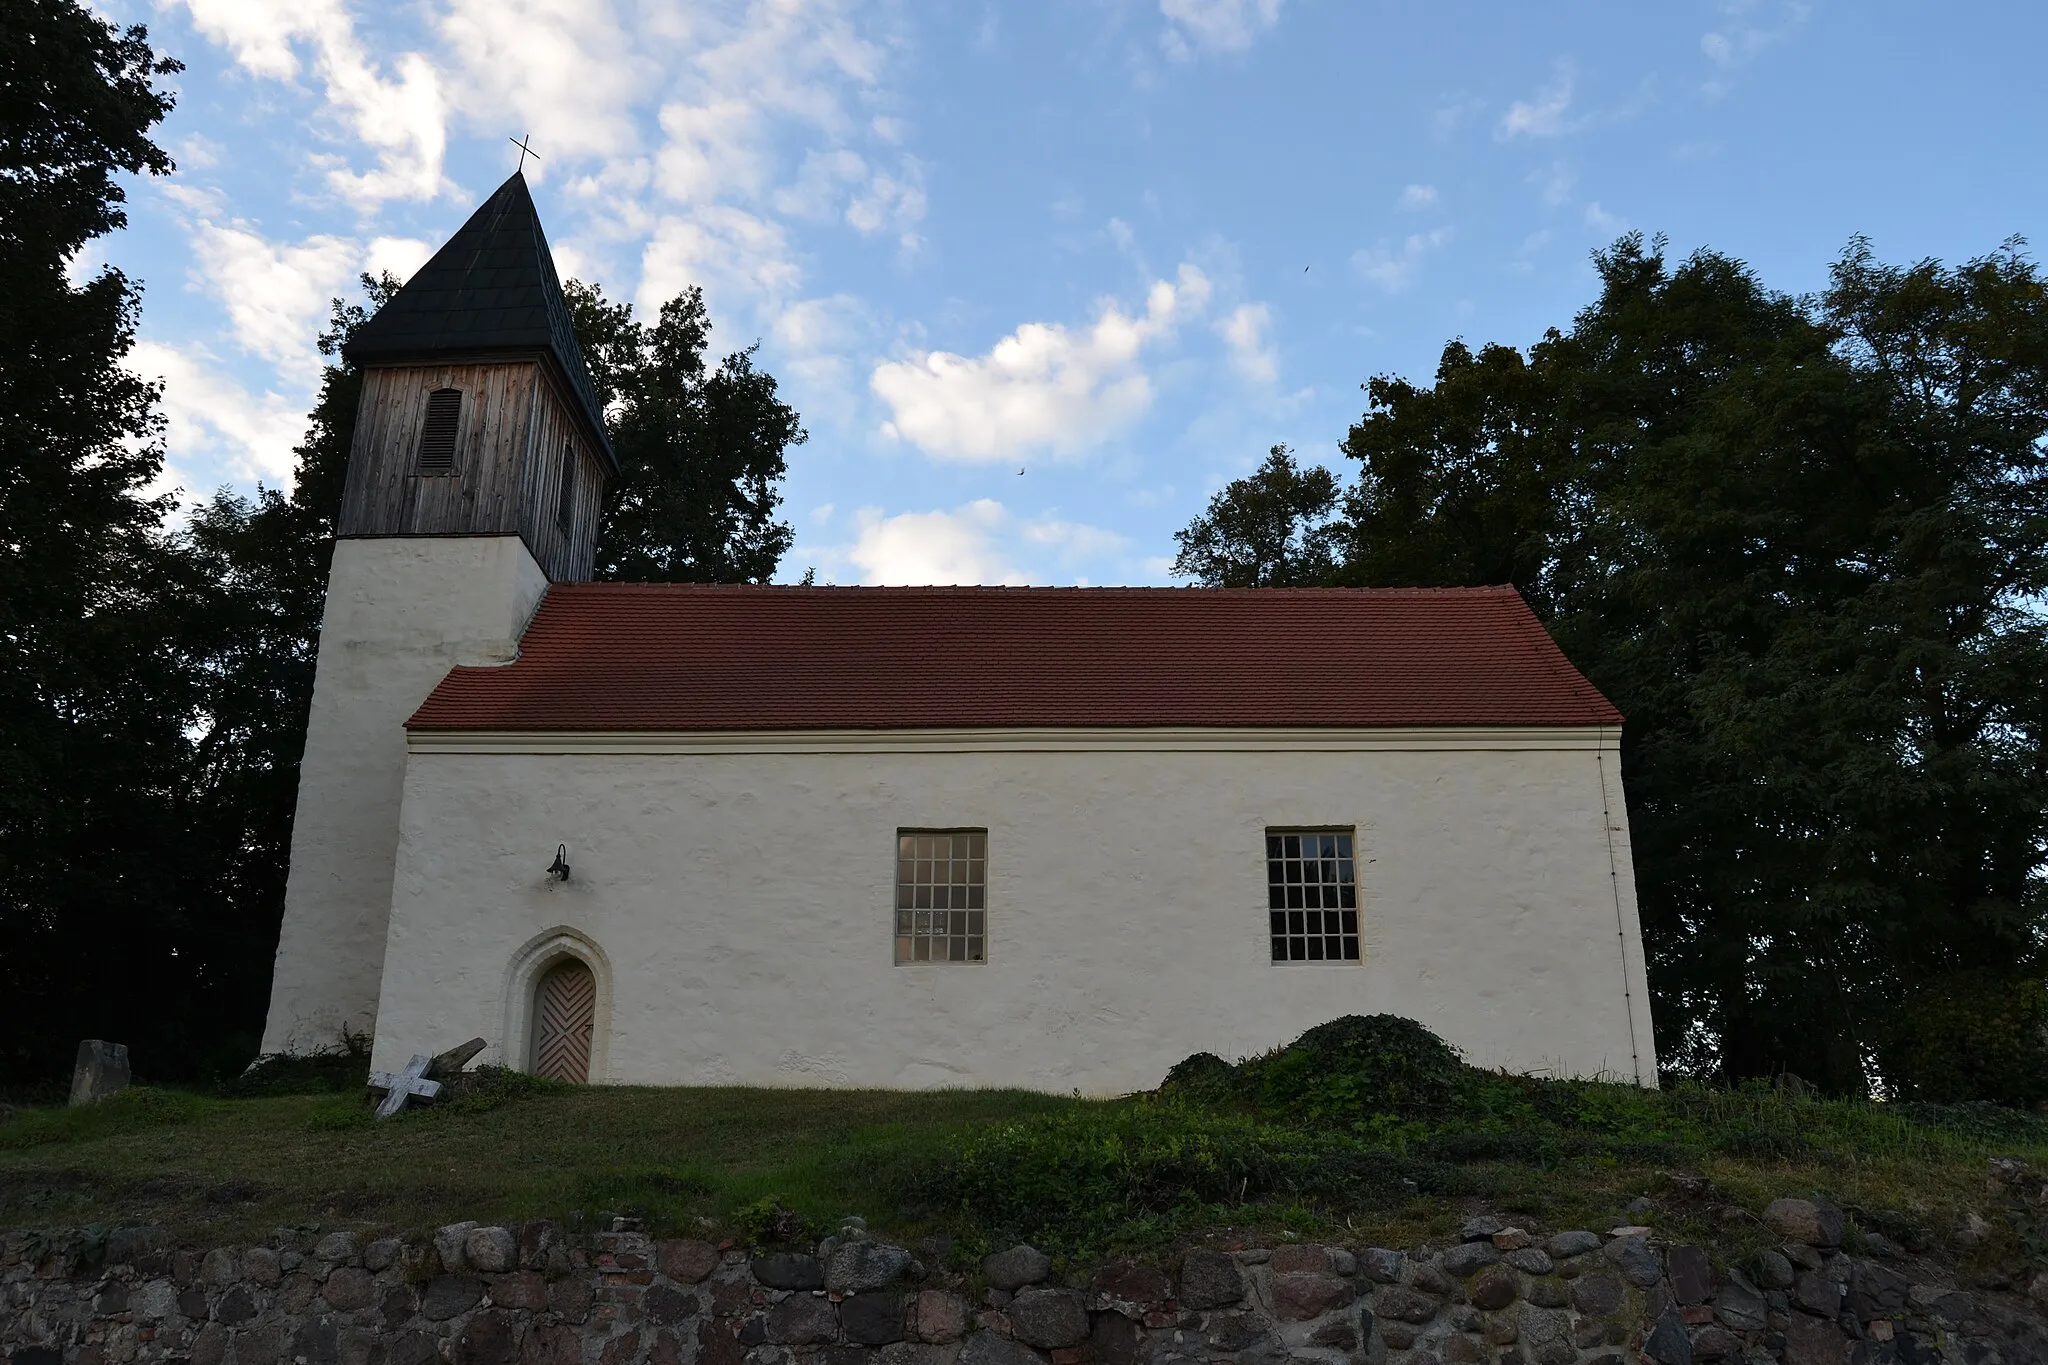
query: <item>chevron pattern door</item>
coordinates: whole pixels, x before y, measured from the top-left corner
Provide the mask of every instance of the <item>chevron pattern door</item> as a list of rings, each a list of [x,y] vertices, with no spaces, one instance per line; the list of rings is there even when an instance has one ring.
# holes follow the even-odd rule
[[[548,970],[537,989],[532,1071],[538,1075],[571,1083],[588,1082],[595,999],[594,976],[586,965],[570,959]]]

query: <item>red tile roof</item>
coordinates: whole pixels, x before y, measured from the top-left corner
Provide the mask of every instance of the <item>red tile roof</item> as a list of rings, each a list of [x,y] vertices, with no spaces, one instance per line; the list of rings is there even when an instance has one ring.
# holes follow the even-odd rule
[[[1614,725],[1621,715],[1565,658],[1513,588],[1429,589],[833,588],[608,583],[556,585],[549,591],[510,666],[454,668],[408,723],[417,730],[679,731],[1019,727],[1346,727]]]

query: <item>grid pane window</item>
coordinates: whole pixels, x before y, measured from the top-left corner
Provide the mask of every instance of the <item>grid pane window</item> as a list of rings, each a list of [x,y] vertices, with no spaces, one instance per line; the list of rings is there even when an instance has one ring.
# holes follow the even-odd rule
[[[1268,831],[1267,854],[1271,948],[1273,962],[1326,961],[1357,961],[1360,957],[1353,837],[1349,832]]]
[[[985,880],[986,831],[980,830],[923,831],[899,830],[895,920],[895,960],[899,963],[930,962],[984,962],[986,929]]]

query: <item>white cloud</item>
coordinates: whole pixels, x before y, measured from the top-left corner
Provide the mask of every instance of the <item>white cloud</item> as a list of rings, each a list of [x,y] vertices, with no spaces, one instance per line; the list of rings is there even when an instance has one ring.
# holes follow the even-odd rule
[[[1565,117],[1573,96],[1574,74],[1568,63],[1559,63],[1554,81],[1543,89],[1531,100],[1513,102],[1503,117],[1498,128],[1498,136],[1504,139],[1519,137],[1555,137],[1572,130]]]
[[[717,302],[743,296],[776,307],[798,289],[803,279],[781,224],[728,204],[711,204],[687,214],[661,218],[642,253],[642,278],[635,305],[645,315],[657,312],[661,304],[692,284],[703,285],[717,312],[727,306]]]
[[[1627,228],[1626,220],[1605,210],[1599,202],[1595,201],[1587,204],[1584,211],[1584,218],[1587,225],[1603,233],[1610,235],[1618,234]]]
[[[884,585],[988,584],[1009,586],[1075,579],[1076,568],[1122,555],[1130,547],[1127,538],[1108,529],[1051,516],[1021,521],[997,500],[982,498],[948,510],[911,511],[887,517],[878,507],[863,507],[852,514],[856,538],[848,545],[824,548],[815,555],[821,562],[849,567],[862,583]]]
[[[1130,542],[1121,534],[1096,526],[1056,519],[1047,519],[1024,525],[1021,529],[1023,539],[1028,543],[1055,552],[1063,564],[1099,559],[1122,552]]]
[[[1171,340],[1184,320],[1205,310],[1211,287],[1200,269],[1183,263],[1175,282],[1157,281],[1150,287],[1144,312],[1134,317],[1113,302],[1104,304],[1095,323],[1077,331],[1057,323],[1026,323],[978,358],[924,351],[874,368],[869,386],[892,410],[882,434],[911,443],[937,458],[970,461],[1002,459],[1032,449],[1078,453],[1140,417],[1150,406],[1154,389],[1139,363],[1144,348]]]
[[[899,245],[906,251],[915,251],[921,242],[913,228],[924,218],[927,202],[922,183],[922,168],[913,160],[906,158],[898,174],[876,173],[862,192],[849,203],[845,214],[847,223],[866,236],[890,229],[897,232]]]
[[[1355,252],[1351,261],[1353,268],[1363,279],[1389,293],[1400,293],[1413,285],[1424,258],[1451,240],[1450,228],[1438,228],[1426,233],[1409,234],[1397,247],[1384,243]]]
[[[856,511],[857,540],[844,552],[864,583],[900,585],[961,584],[1021,585],[1032,581],[1008,561],[994,543],[1010,518],[1000,503],[983,498],[951,511],[908,512],[885,518],[876,507]]]
[[[192,226],[194,288],[216,297],[226,309],[232,334],[238,346],[287,370],[316,371],[321,363],[313,341],[331,298],[344,290],[363,260],[359,244],[344,238],[321,234],[297,244],[273,244],[239,221],[223,225],[202,218]]]
[[[1435,206],[1439,200],[1439,193],[1435,187],[1421,184],[1410,184],[1404,188],[1397,202],[1397,207],[1405,211],[1418,211]]]
[[[369,244],[362,267],[363,272],[376,276],[388,273],[402,282],[408,281],[433,254],[433,247],[421,239],[385,236],[376,238]]]
[[[365,52],[341,0],[176,0],[187,8],[199,33],[228,48],[237,62],[254,75],[282,81],[294,80],[301,72],[299,45],[311,46],[313,70],[324,87],[326,102],[356,140],[376,154],[377,169],[357,173],[333,155],[314,159],[328,168],[328,186],[366,212],[390,198],[428,199],[444,188],[442,165],[446,144],[446,111],[439,74],[423,53],[397,53],[391,78],[380,74]]]
[[[624,156],[640,145],[631,106],[660,76],[659,66],[641,47],[608,0],[452,0],[438,27],[447,47],[449,101],[476,126],[499,125],[513,132],[530,132],[540,165],[527,162],[534,179],[544,178],[558,163],[585,156]]]
[[[199,465],[227,469],[235,478],[261,478],[278,487],[289,488],[295,467],[294,448],[303,435],[308,402],[305,395],[253,394],[229,377],[218,359],[199,347],[178,347],[144,338],[131,350],[129,364],[136,374],[162,382],[168,460],[183,469]],[[186,492],[203,495],[212,489],[188,487]]]
[[[1160,0],[1159,9],[1169,24],[1162,38],[1170,55],[1186,60],[1197,49],[1232,51],[1246,49],[1261,32],[1277,25],[1282,0]]]
[[[1537,186],[1542,204],[1551,207],[1558,207],[1569,201],[1575,182],[1575,173],[1568,164],[1560,160],[1538,169],[1529,176],[1529,182]]]
[[[210,169],[219,165],[226,155],[226,148],[219,142],[195,131],[187,134],[172,146],[172,150],[175,163],[180,170],[186,171]]]
[[[1241,305],[1217,323],[1217,329],[1225,341],[1233,368],[1245,379],[1261,384],[1271,384],[1277,380],[1278,357],[1267,336],[1271,321],[1269,308],[1263,302]]]
[[[1725,69],[1747,62],[1768,48],[1787,39],[1812,13],[1812,5],[1798,0],[1767,6],[1755,0],[1731,0],[1721,6],[1725,21],[1721,27],[1703,34],[1700,43],[1703,54],[1716,65]],[[1759,22],[1754,17],[1759,9],[1775,10],[1777,25]]]
[[[852,149],[844,147],[830,150],[813,150],[808,153],[795,179],[775,192],[771,200],[778,211],[797,217],[815,220],[827,220],[835,217],[851,186],[858,184],[870,174],[866,160]]]

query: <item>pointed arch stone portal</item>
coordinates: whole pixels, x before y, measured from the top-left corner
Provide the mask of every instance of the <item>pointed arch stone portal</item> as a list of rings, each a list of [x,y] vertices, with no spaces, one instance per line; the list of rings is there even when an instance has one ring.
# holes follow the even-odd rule
[[[515,956],[509,973],[505,1027],[507,1061],[538,1075],[574,1082],[601,1082],[606,1078],[611,1006],[611,975],[607,958],[594,942],[574,929],[559,927],[530,940]]]

